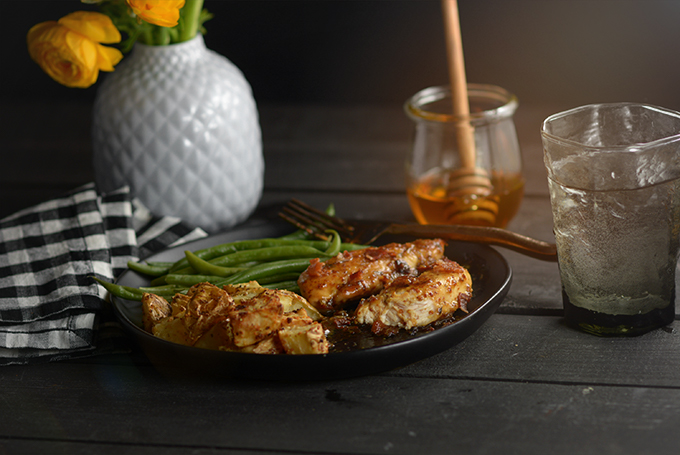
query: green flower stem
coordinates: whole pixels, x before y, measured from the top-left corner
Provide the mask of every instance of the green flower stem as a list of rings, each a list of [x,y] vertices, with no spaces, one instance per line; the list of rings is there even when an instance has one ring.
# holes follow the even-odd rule
[[[170,36],[168,28],[159,26],[155,28],[155,34],[154,45],[166,45],[170,44]]]
[[[139,41],[145,44],[149,45],[153,45],[154,41],[153,36],[153,31],[152,27],[148,26],[144,27],[142,27],[142,28]]]
[[[179,42],[188,41],[196,36],[198,29],[198,20],[203,7],[203,0],[186,0],[185,4],[181,11],[183,18],[183,26],[180,31]]]

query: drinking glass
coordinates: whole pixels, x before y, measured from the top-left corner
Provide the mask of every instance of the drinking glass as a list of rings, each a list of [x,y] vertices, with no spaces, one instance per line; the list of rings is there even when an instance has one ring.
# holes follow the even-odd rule
[[[563,296],[565,319],[584,331],[599,335],[637,335],[672,322],[675,314],[675,272],[678,258],[680,226],[680,113],[654,106],[633,103],[587,105],[550,116],[544,122],[541,130],[548,179]]]
[[[513,116],[518,106],[518,98],[504,89],[493,85],[468,84],[470,116],[454,116],[450,88],[446,86],[431,87],[418,92],[407,101],[404,106],[406,113],[415,123],[413,143],[406,165],[407,195],[414,215],[421,224],[466,224],[505,227],[518,211],[524,192],[524,179],[522,175],[522,161]],[[491,184],[481,191],[473,190],[460,190],[459,175],[464,166],[461,156],[460,145],[461,125],[471,127],[474,134],[474,167]]]

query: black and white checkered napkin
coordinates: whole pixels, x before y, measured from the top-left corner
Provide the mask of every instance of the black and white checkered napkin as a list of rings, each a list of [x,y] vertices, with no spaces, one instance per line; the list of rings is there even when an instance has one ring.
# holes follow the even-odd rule
[[[62,197],[19,212],[0,221],[0,365],[72,358],[116,351],[115,339],[122,333],[111,315],[105,290],[93,281],[92,275],[110,282],[125,269],[129,260],[137,260],[161,249],[206,236],[204,230],[188,228],[179,218],[154,216],[136,200],[132,200],[127,187],[106,195],[98,195],[93,184],[87,184]]]

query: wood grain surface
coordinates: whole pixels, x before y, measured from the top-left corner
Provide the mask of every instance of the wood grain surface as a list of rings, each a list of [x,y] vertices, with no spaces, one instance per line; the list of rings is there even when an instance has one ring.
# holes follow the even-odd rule
[[[672,454],[680,445],[680,343],[680,336],[673,326],[632,339],[596,338],[573,330],[562,323],[558,266],[499,249],[513,268],[513,286],[496,315],[464,342],[438,355],[385,374],[348,380],[304,383],[243,382],[180,378],[157,371],[140,352],[26,367],[14,366],[0,369],[0,448],[10,454],[55,451],[63,453],[269,453],[398,454],[489,453]],[[340,216],[413,221],[404,191],[403,162],[410,142],[410,126],[399,107],[264,106],[260,108],[266,163],[265,193],[255,218],[273,216],[281,203],[294,196],[321,208],[333,201]],[[87,129],[88,106],[62,106],[65,122],[69,116],[84,119],[81,129],[62,128],[51,138],[33,137],[19,125],[10,143],[15,152],[1,168],[0,198],[3,215],[60,194],[92,179]],[[509,228],[546,241],[554,241],[538,131],[542,117],[551,113],[550,106],[519,109],[516,120],[524,159],[528,188],[519,214]],[[22,115],[35,115],[28,107]]]

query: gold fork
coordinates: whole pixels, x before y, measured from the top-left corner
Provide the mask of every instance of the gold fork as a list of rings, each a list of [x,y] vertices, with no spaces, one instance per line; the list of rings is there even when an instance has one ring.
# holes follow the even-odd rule
[[[414,223],[400,223],[360,220],[345,220],[322,212],[297,199],[292,199],[281,209],[279,216],[296,226],[319,238],[328,239],[325,230],[332,229],[338,232],[346,243],[371,244],[384,234],[396,234],[409,235],[422,238],[441,238],[449,240],[457,240],[501,246],[534,258],[549,261],[557,261],[556,245],[535,239],[500,228],[462,225],[422,225]]]

